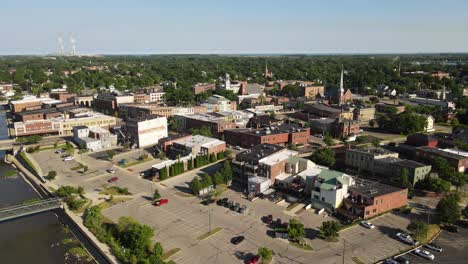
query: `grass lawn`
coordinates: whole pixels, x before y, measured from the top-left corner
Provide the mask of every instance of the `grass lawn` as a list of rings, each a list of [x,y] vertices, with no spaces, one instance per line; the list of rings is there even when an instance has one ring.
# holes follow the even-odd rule
[[[121,164],[117,165],[123,168],[126,168],[137,165],[138,164],[143,163],[154,159],[150,157],[147,158],[143,160],[137,160],[133,162],[127,163],[123,165],[119,165]]]
[[[163,254],[161,257],[164,261],[165,260],[169,258],[174,255],[180,251],[180,248],[175,248],[173,249],[172,249],[164,253]]]
[[[126,193],[124,189],[125,188],[121,188],[116,186],[111,186],[113,187],[108,187],[104,190],[100,192],[99,193],[99,194],[110,195],[132,195],[132,193],[128,192],[128,188]]]
[[[87,202],[82,206],[76,210],[72,210],[73,212],[79,214],[77,213],[82,213],[88,208],[92,205],[92,200],[87,200]]]
[[[17,171],[15,170],[9,170],[11,171],[7,171],[4,175],[6,177],[10,177],[15,176],[17,175]]]
[[[354,263],[359,264],[365,264],[365,262],[364,262],[357,257],[355,256],[353,256],[352,259]]]
[[[428,231],[426,236],[422,235],[416,236],[415,239],[419,241],[421,244],[425,244],[427,243],[439,232],[440,228],[437,224],[432,224],[428,226]]]
[[[61,144],[56,147],[52,146],[46,147],[42,147],[38,150],[41,151],[42,151],[54,149],[61,149],[66,147],[66,144]]]
[[[214,229],[210,232],[208,232],[202,235],[197,238],[198,240],[202,240],[212,236],[213,235],[222,230],[224,229],[220,227],[218,227]]]
[[[297,242],[289,241],[290,245],[291,245],[300,249],[302,249],[308,251],[312,251],[313,249],[310,245],[306,243],[305,245],[302,245]]]
[[[27,158],[29,157],[27,157],[25,152],[21,152],[20,155],[25,161],[34,171],[37,175],[37,170],[30,160]]]
[[[131,198],[115,198],[110,201],[105,201],[97,205],[103,210],[112,207],[114,205],[125,202],[126,201],[133,199]]]

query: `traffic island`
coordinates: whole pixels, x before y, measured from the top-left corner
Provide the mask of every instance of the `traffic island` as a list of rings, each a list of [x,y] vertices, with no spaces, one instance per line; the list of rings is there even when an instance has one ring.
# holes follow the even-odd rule
[[[202,235],[197,238],[199,240],[203,240],[212,236],[218,232],[224,229],[220,227],[218,227],[214,229],[210,232],[208,232]]]

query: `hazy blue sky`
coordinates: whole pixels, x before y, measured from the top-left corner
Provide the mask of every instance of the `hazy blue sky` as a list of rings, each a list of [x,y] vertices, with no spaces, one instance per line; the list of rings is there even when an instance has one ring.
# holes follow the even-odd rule
[[[57,39],[60,34],[66,41],[65,49],[69,49],[68,40],[70,33],[77,39],[77,50],[82,53],[280,53],[349,53],[424,52],[468,52],[468,1],[464,0],[270,0],[80,0],[73,1],[69,0],[0,0],[1,17],[0,36],[0,54],[41,54],[59,51]]]

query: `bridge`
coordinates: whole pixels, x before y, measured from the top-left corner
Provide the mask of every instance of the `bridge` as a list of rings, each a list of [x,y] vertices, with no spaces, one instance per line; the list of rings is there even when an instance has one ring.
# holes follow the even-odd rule
[[[37,143],[33,144],[23,144],[16,142],[16,139],[8,139],[0,140],[0,150],[10,150],[15,148],[19,148],[22,146],[26,148],[26,147],[38,145],[51,145],[58,141],[58,142],[62,143],[65,140],[71,136],[61,135],[55,135],[53,136],[47,136]]]
[[[22,205],[18,205],[10,207],[0,209],[0,222],[17,218],[34,214],[58,208],[61,208],[62,204],[62,198],[50,198],[48,199],[40,200],[40,201],[29,204]]]

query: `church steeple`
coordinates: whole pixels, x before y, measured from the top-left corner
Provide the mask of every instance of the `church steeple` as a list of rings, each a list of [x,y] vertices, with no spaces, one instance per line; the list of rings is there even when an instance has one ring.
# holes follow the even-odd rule
[[[345,92],[344,89],[344,69],[342,64],[341,76],[340,83],[340,87],[338,97],[338,104],[341,105],[342,105],[343,101],[343,97]]]

